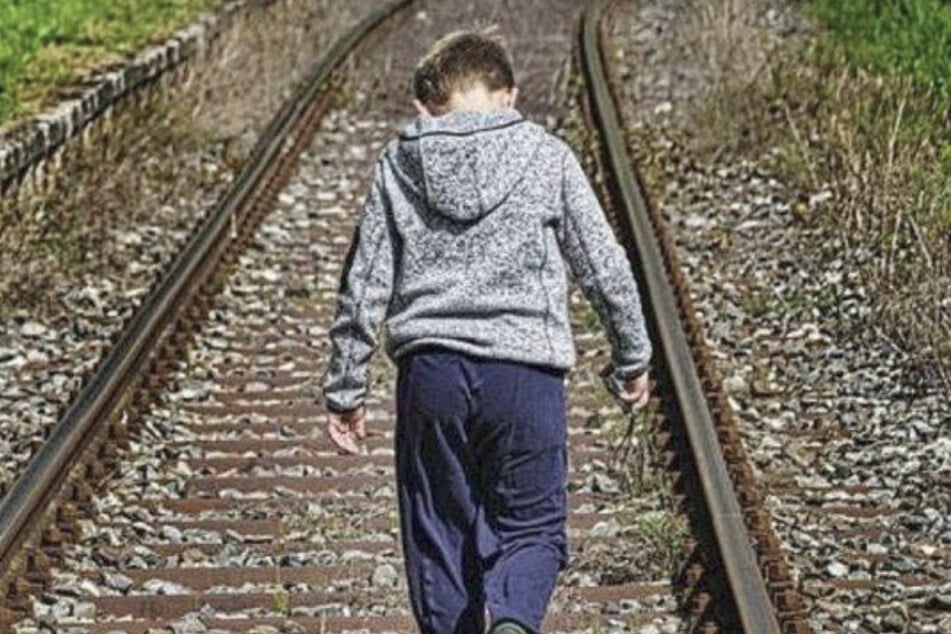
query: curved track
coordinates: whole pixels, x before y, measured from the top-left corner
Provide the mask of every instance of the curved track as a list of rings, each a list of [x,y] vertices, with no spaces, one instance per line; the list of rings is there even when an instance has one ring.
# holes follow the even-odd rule
[[[337,457],[314,421],[323,411],[313,400],[336,284],[364,174],[391,132],[393,113],[385,111],[403,88],[390,77],[407,75],[426,34],[457,24],[461,17],[445,3],[399,1],[385,4],[340,41],[274,123],[235,185],[139,311],[25,473],[0,504],[0,558],[7,573],[7,600],[1,619],[21,631],[134,632],[163,631],[410,631],[412,626],[402,587],[391,473],[393,367],[381,358],[375,366],[380,386],[368,404],[373,435],[362,458]],[[573,288],[573,323],[579,335],[579,368],[572,377],[571,536],[575,553],[546,625],[553,630],[805,632],[797,597],[761,507],[740,444],[705,358],[678,279],[669,277],[673,253],[634,176],[602,66],[598,23],[602,2],[589,7],[578,32],[572,2],[512,5],[501,1],[464,17],[486,22],[516,11],[526,24],[515,27],[516,55],[534,71],[523,80],[531,111],[570,118],[558,110],[573,36],[580,32],[580,52],[618,233],[636,264],[657,343],[666,445],[692,532],[685,561],[674,553],[638,559],[640,551],[665,548],[638,520],[652,501],[612,482],[612,443],[599,429],[610,408],[591,388],[605,350]],[[348,104],[329,111],[331,73],[360,44],[350,84],[342,89]],[[362,43],[372,33],[379,46]]]

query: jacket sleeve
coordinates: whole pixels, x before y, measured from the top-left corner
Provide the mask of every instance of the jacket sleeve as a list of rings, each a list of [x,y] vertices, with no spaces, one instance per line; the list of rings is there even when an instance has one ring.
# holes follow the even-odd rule
[[[388,200],[383,186],[382,165],[378,162],[374,172],[373,182],[363,205],[359,221],[341,272],[335,318],[329,332],[331,347],[330,357],[323,379],[323,393],[326,406],[333,412],[344,412],[360,407],[368,391],[368,364],[378,344],[377,330],[386,313],[392,291],[393,265],[393,246],[390,228]]]
[[[607,387],[616,396],[622,391],[625,381],[648,370],[652,349],[647,332],[637,285],[625,252],[618,242],[605,217],[595,193],[574,153],[566,147],[562,168],[562,191],[563,215],[558,231],[561,250],[582,290],[596,312],[606,332],[611,348],[611,363],[601,372]]]

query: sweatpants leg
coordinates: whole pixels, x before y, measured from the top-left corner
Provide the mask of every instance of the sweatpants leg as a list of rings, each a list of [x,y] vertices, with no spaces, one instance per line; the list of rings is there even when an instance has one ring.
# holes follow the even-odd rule
[[[481,365],[480,380],[476,390],[479,406],[473,421],[474,452],[480,465],[481,497],[485,507],[486,524],[495,541],[495,548],[483,562],[483,582],[486,605],[492,621],[514,620],[534,631],[539,631],[559,573],[567,561],[566,516],[567,435],[563,374],[517,364],[494,362]]]
[[[538,632],[560,570],[566,563],[566,423],[562,373],[520,364],[476,359],[450,352],[428,352],[411,355],[401,363],[397,392],[396,456],[402,538],[411,603],[420,628],[425,634],[481,633],[485,608],[493,621],[514,620]]]
[[[397,390],[396,461],[401,534],[410,597],[415,617],[423,634],[476,634],[482,632],[481,567],[476,545],[477,499],[471,483],[474,475],[468,448],[467,424],[471,395],[461,361],[454,354],[437,352],[413,355],[401,362]]]

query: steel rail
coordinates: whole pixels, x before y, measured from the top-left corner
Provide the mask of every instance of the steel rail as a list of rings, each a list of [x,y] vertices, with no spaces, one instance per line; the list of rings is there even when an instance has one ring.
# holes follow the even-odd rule
[[[206,280],[222,252],[236,236],[234,229],[244,221],[242,214],[248,200],[260,187],[273,160],[280,155],[309,106],[324,90],[335,71],[360,42],[382,23],[414,0],[390,0],[379,6],[335,42],[316,64],[306,81],[276,115],[257,143],[250,157],[214,210],[202,223],[124,328],[115,345],[85,385],[74,402],[53,427],[48,438],[0,502],[0,572],[6,572],[31,531],[34,522],[46,509],[93,437],[116,412],[125,392],[141,373],[167,328],[177,319],[198,286]]]
[[[713,418],[680,316],[678,305],[665,268],[663,255],[652,227],[647,199],[630,156],[602,56],[601,25],[605,0],[594,0],[585,7],[582,18],[581,39],[582,61],[594,118],[600,135],[608,170],[612,179],[623,232],[627,234],[628,252],[642,282],[646,309],[668,388],[663,396],[668,415],[683,426],[700,479],[700,486],[738,621],[748,634],[781,634],[780,624],[759,566],[718,438]]]

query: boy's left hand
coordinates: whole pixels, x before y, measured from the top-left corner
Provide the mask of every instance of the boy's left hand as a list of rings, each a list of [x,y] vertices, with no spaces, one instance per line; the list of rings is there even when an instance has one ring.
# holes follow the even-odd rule
[[[632,378],[627,381],[624,387],[625,391],[619,394],[620,401],[634,410],[642,409],[649,401],[652,387],[648,372],[645,372],[640,375]]]
[[[351,454],[357,454],[361,452],[357,441],[361,441],[366,438],[365,407],[361,406],[353,410],[341,413],[329,412],[328,434],[332,441],[341,451]]]

